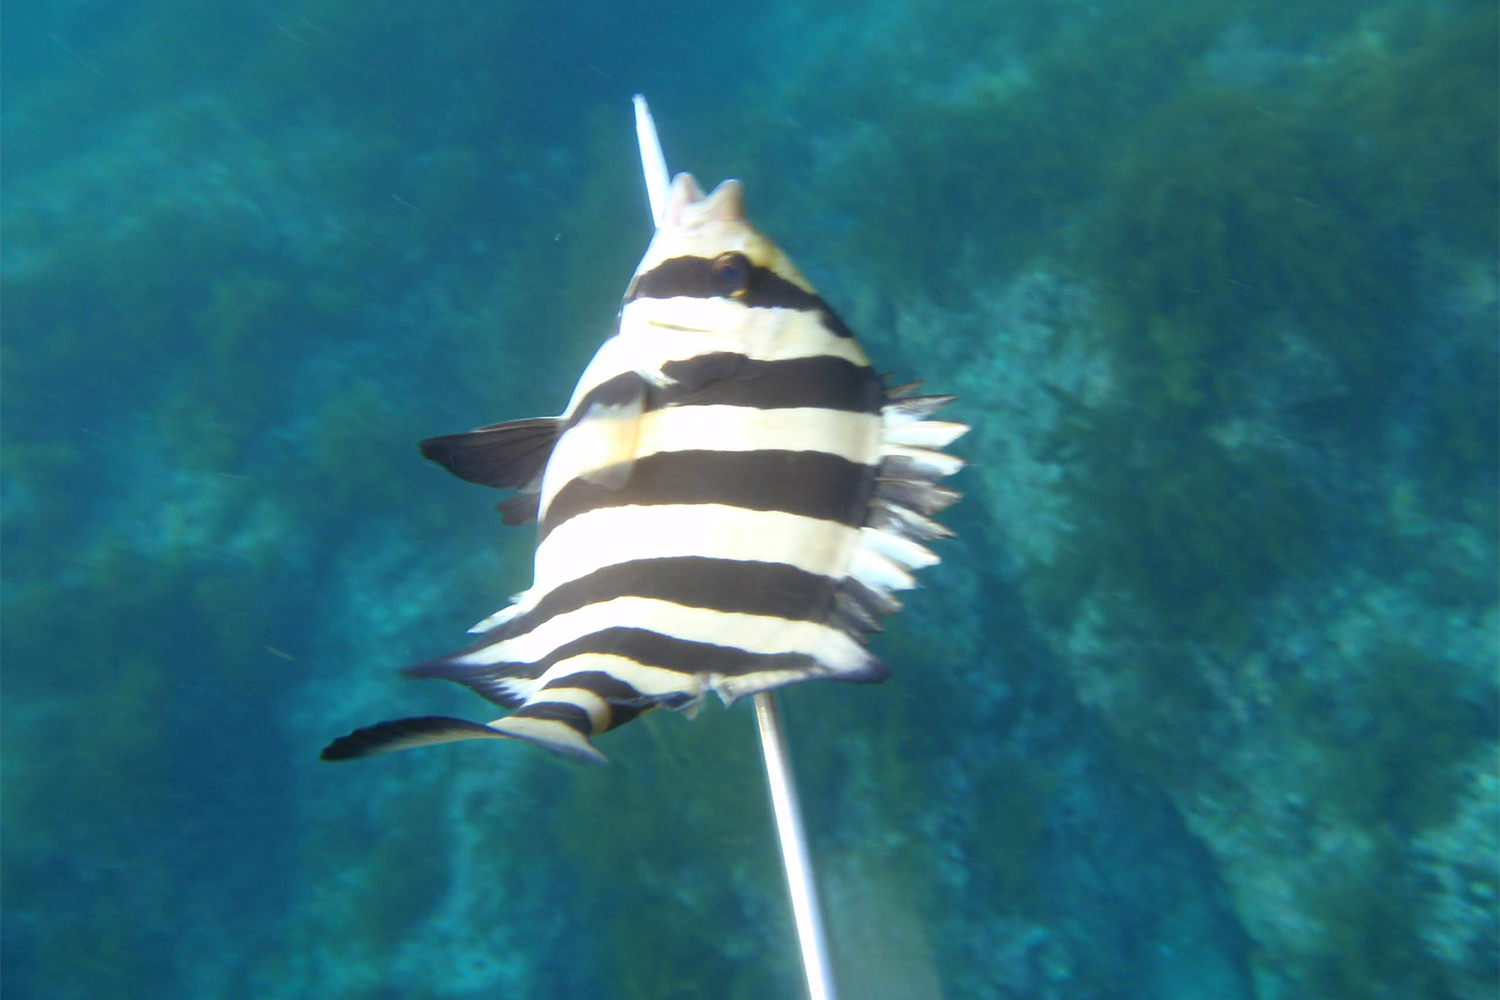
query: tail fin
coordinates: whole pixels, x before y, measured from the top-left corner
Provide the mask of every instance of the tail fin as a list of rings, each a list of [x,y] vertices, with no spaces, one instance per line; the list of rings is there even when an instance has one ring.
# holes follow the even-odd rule
[[[455,718],[439,716],[424,716],[393,720],[358,729],[333,741],[321,753],[321,759],[328,761],[348,760],[415,747],[475,738],[497,737],[501,735],[484,725]]]
[[[485,724],[444,716],[424,716],[393,720],[358,729],[331,742],[320,755],[324,761],[349,760],[416,747],[476,738],[511,738],[524,740],[584,761],[602,764],[608,759],[594,747],[588,739],[571,726],[558,720],[532,717],[507,717]]]

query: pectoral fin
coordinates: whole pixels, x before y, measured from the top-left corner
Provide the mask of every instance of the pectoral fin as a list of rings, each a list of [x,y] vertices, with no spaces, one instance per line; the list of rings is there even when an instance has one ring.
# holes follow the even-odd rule
[[[561,421],[557,418],[535,418],[488,425],[469,432],[429,438],[419,443],[422,454],[462,479],[490,487],[524,489],[539,479],[561,431]]]
[[[621,489],[628,481],[633,465],[639,438],[641,418],[646,398],[646,383],[638,377],[621,381],[607,397],[593,401],[575,424],[568,429],[566,437],[569,464],[578,477],[607,489]]]

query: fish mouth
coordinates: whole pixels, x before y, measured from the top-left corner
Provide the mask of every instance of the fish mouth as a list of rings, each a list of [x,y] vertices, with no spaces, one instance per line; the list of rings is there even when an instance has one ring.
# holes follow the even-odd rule
[[[658,228],[690,228],[709,221],[744,221],[743,186],[737,179],[726,179],[706,195],[692,174],[680,173],[672,180]]]
[[[697,328],[648,319],[645,321],[647,325],[669,330],[681,332],[702,333],[707,333],[712,332],[705,328]]]

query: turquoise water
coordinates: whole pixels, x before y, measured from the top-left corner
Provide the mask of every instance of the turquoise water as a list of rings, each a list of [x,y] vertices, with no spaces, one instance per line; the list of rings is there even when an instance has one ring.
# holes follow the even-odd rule
[[[1497,135],[1497,18],[1493,3],[1227,2],[676,5],[418,4],[311,0],[272,7],[159,1],[7,8],[0,50],[0,515],[1,814],[0,982],[10,998],[796,998],[802,986],[749,705],[651,716],[600,739],[612,767],[581,769],[524,746],[481,741],[335,767],[316,760],[323,743],[355,725],[409,712],[483,716],[465,691],[399,680],[395,668],[463,644],[463,630],[529,583],[530,532],[501,526],[492,495],[420,460],[418,438],[562,409],[649,237],[629,96],[649,95],[673,169],[745,180],[750,216],[796,260],[883,368],[961,397],[964,502],[943,517],[960,533],[874,644],[895,675],[879,687],[804,684],[783,693],[842,992],[846,998],[1490,998],[1497,960]]]

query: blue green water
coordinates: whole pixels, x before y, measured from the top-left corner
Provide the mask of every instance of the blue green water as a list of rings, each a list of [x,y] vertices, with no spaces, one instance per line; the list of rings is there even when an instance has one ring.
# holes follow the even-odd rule
[[[874,644],[895,675],[879,687],[804,684],[783,693],[843,996],[851,998],[1476,998],[1493,996],[1497,959],[1497,641],[1497,17],[1493,3],[1189,0],[725,5],[299,1],[275,5],[117,2],[9,5],[0,26],[0,775],[0,987],[7,998],[796,998],[802,985],[749,706],[652,716],[600,739],[612,767],[581,769],[519,744],[478,741],[336,767],[316,752],[351,726],[409,712],[487,717],[467,692],[398,680],[395,668],[463,644],[463,631],[529,583],[530,531],[502,530],[492,496],[419,459],[418,438],[561,409],[649,237],[629,96],[648,94],[672,168],[745,181],[750,216],[798,262],[883,368],[961,397],[964,501],[944,517],[960,534]]]

